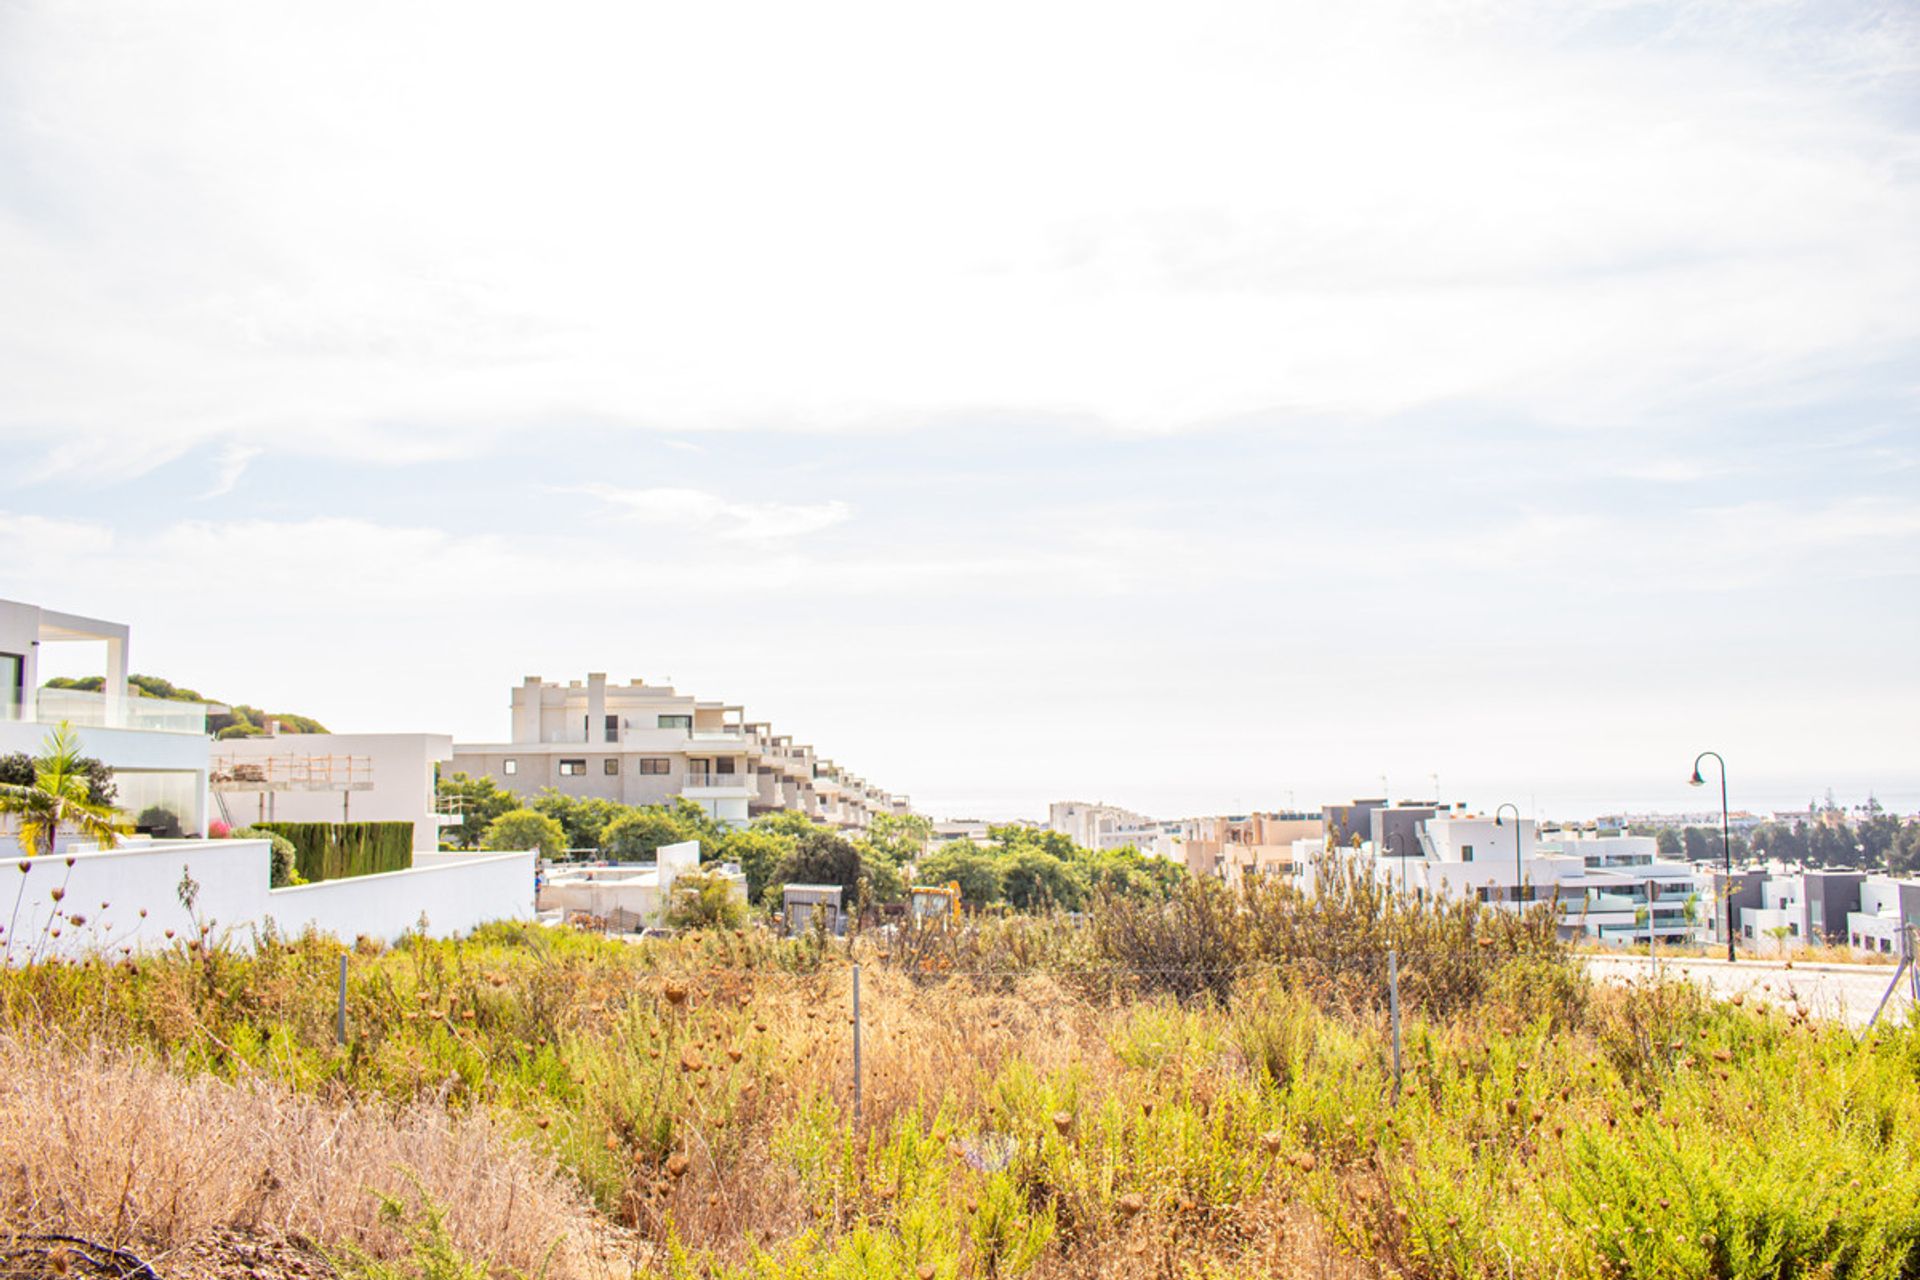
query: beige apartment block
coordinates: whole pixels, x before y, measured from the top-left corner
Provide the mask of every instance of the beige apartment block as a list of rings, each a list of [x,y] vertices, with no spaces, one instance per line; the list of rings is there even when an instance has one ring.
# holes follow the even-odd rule
[[[602,673],[563,685],[531,675],[512,691],[510,738],[502,743],[455,743],[450,769],[477,777],[490,777],[504,789],[529,797],[548,787],[570,796],[602,798],[630,805],[660,804],[682,797],[699,804],[721,822],[741,826],[760,814],[789,810],[846,830],[865,830],[876,815],[912,813],[908,798],[887,793],[763,721],[749,721],[741,705],[700,699],[663,685],[610,683]]]
[[[1325,827],[1320,813],[1278,812],[1190,819],[1183,824],[1183,855],[1190,874],[1219,878],[1236,885],[1248,875],[1291,877],[1294,873],[1294,841],[1306,839],[1321,840]]]

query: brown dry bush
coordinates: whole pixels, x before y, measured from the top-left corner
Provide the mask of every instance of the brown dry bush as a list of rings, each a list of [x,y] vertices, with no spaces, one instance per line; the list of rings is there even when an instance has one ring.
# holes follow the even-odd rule
[[[444,1208],[452,1241],[466,1254],[503,1266],[560,1277],[612,1275],[621,1243],[596,1217],[584,1196],[545,1158],[506,1138],[484,1114],[456,1115],[427,1102],[396,1110],[367,1105],[337,1107],[261,1082],[230,1085],[206,1076],[183,1080],[130,1051],[41,1040],[30,1044],[12,1033],[0,1035],[0,1214],[20,1231],[68,1233],[163,1255],[226,1229],[290,1233],[384,1257],[404,1256],[407,1244],[394,1227],[380,1220],[378,1190],[408,1202],[430,1201]]]

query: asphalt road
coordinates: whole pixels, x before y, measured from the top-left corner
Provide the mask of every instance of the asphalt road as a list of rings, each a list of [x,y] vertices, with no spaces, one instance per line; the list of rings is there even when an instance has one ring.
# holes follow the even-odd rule
[[[1723,959],[1590,955],[1586,957],[1592,974],[1603,979],[1626,980],[1643,977],[1657,969],[1663,976],[1697,982],[1721,998],[1739,994],[1789,1008],[1798,1002],[1815,1017],[1842,1021],[1854,1027],[1865,1026],[1894,978],[1895,965],[1788,963],[1774,960],[1742,960],[1730,963]],[[1913,1008],[1911,974],[1903,975],[1881,1019],[1904,1020]]]

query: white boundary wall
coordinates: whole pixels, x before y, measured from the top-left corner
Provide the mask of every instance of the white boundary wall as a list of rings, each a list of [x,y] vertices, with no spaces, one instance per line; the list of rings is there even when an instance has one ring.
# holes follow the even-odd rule
[[[350,943],[362,934],[387,943],[414,928],[424,912],[431,937],[454,937],[489,921],[533,918],[535,852],[471,855],[414,869],[281,889],[269,888],[270,851],[265,841],[229,840],[163,841],[108,850],[64,853],[0,865],[0,951],[10,963],[98,954],[117,959],[123,948],[148,951],[197,936],[201,923],[212,926],[209,936],[243,944],[270,918],[283,935],[296,935],[309,928]],[[199,887],[191,915],[178,898],[179,884],[187,872]],[[85,918],[81,926],[54,920],[56,888],[63,892],[56,909]]]

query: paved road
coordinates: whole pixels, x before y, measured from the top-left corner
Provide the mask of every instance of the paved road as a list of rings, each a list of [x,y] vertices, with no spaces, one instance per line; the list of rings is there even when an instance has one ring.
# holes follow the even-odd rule
[[[1895,970],[1893,965],[1829,964],[1787,964],[1771,960],[1743,960],[1730,964],[1725,959],[1683,958],[1650,960],[1647,956],[1587,956],[1591,973],[1604,979],[1624,980],[1646,976],[1657,965],[1659,973],[1699,983],[1721,998],[1741,992],[1751,999],[1765,999],[1784,1006],[1799,1002],[1814,1016],[1840,1020],[1852,1026],[1865,1026],[1892,981]],[[1881,1021],[1906,1018],[1912,1006],[1910,976],[1903,975]]]

